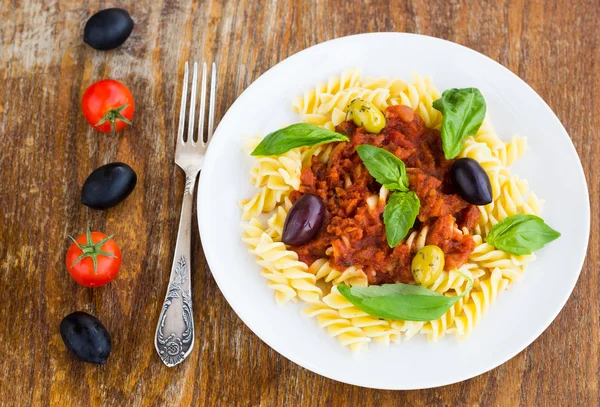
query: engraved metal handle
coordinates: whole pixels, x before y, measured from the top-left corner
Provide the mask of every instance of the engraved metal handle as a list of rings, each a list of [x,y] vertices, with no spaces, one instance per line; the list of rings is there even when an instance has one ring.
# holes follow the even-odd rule
[[[192,308],[190,266],[191,224],[194,188],[199,171],[198,169],[186,168],[186,183],[182,206],[177,239],[167,293],[162,307],[155,335],[155,347],[161,359],[167,366],[172,367],[182,362],[192,350],[194,342],[194,324]]]

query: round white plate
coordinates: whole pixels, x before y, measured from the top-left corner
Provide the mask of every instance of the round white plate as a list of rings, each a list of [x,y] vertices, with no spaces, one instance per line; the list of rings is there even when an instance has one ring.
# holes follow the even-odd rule
[[[386,389],[417,389],[446,385],[479,375],[507,361],[535,340],[555,318],[567,300],[578,278],[587,249],[589,230],[589,198],[583,170],[571,140],[558,119],[547,105],[528,85],[507,69],[491,59],[468,48],[436,38],[402,33],[374,33],[340,38],[311,47],[284,60],[264,74],[245,90],[222,119],[211,143],[201,175],[198,198],[198,220],[205,255],[218,286],[233,309],[254,333],[283,356],[312,371],[335,380],[366,387]],[[244,137],[268,132],[302,120],[290,110],[292,100],[317,83],[339,74],[347,67],[361,67],[365,76],[388,76],[410,80],[413,72],[433,77],[433,82],[441,91],[453,87],[478,87],[484,95],[491,120],[499,135],[506,140],[516,133],[528,136],[529,150],[513,167],[513,171],[528,180],[532,190],[546,201],[543,216],[547,223],[562,233],[562,237],[537,253],[538,259],[527,271],[525,278],[501,294],[468,340],[459,342],[451,335],[434,344],[421,337],[388,346],[369,343],[369,349],[356,356],[318,327],[316,321],[302,316],[300,311],[304,304],[277,305],[253,257],[241,241],[239,200],[251,196],[254,191],[248,180],[252,159],[242,151]]]

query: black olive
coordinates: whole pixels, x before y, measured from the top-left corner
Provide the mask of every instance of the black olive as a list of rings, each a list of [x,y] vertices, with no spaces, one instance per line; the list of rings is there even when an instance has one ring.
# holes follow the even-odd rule
[[[466,201],[475,205],[485,205],[492,202],[492,193],[491,184],[488,175],[482,167],[476,160],[469,158],[462,158],[455,161],[451,168],[451,180],[458,194]]]
[[[84,183],[81,193],[81,200],[84,205],[94,209],[107,209],[116,205],[121,202],[131,194],[135,187],[137,180],[136,174],[132,168],[126,164],[118,162],[114,162],[100,167],[93,171],[88,177]]]
[[[324,202],[317,196],[310,194],[305,194],[297,200],[291,208],[287,216],[284,224],[282,240],[285,244],[294,245],[302,245],[313,239],[319,231],[324,221],[326,208]]]
[[[84,41],[93,48],[99,50],[110,50],[118,47],[126,41],[133,29],[134,23],[127,11],[119,8],[109,8],[98,12],[90,17],[85,26],[84,31]]]
[[[105,364],[111,351],[111,341],[109,333],[99,320],[93,316],[86,313],[78,311],[70,314],[65,317],[60,324],[60,333],[63,341],[68,350],[70,351],[81,360],[88,363]]]

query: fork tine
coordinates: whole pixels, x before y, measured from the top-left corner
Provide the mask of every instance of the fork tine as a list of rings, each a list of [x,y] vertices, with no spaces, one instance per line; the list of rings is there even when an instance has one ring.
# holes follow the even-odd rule
[[[194,146],[194,128],[195,114],[196,102],[197,96],[196,98],[197,84],[197,62],[194,62],[193,70],[192,85],[190,105],[189,114],[188,131],[187,142],[191,142]]]
[[[187,97],[188,75],[188,63],[186,60],[185,66],[183,83],[182,96],[180,108],[179,125],[178,129],[177,142],[184,145],[184,140],[183,138],[185,122],[186,102]]]
[[[206,144],[204,141],[204,135],[205,113],[206,95],[206,91],[207,83],[206,85],[207,73],[207,66],[204,61],[202,70],[201,93],[200,106],[199,117],[198,140],[204,148]]]
[[[216,95],[216,63],[213,61],[211,71],[212,69],[211,76],[211,87],[210,94],[209,109],[208,128],[207,145],[211,139],[213,134],[214,122],[215,103]]]

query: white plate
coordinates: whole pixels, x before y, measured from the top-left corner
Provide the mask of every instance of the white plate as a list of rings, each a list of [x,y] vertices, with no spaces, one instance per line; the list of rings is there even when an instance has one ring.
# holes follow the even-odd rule
[[[485,56],[463,46],[431,37],[398,33],[375,33],[340,38],[311,47],[284,60],[264,74],[245,90],[221,120],[209,149],[199,183],[198,220],[205,255],[218,286],[233,309],[254,333],[283,356],[312,371],[335,380],[366,387],[386,389],[416,389],[446,385],[479,375],[507,361],[535,340],[555,318],[567,300],[578,278],[587,249],[589,230],[589,198],[582,167],[570,138],[550,108],[528,85],[507,69]],[[292,100],[317,83],[339,74],[347,67],[362,67],[364,76],[382,75],[410,80],[413,71],[433,78],[434,84],[441,90],[452,87],[478,87],[486,98],[489,114],[497,132],[505,139],[516,133],[527,136],[530,149],[513,167],[514,172],[528,179],[531,189],[546,201],[543,216],[547,222],[562,233],[562,237],[537,253],[538,259],[527,271],[525,278],[500,295],[468,340],[460,343],[451,335],[436,343],[429,343],[421,337],[387,347],[371,343],[367,351],[354,355],[317,326],[316,321],[300,315],[301,305],[293,304],[277,305],[253,257],[241,241],[239,200],[255,192],[248,180],[252,160],[242,152],[243,137],[259,133],[263,135],[284,125],[302,121],[291,109]]]

